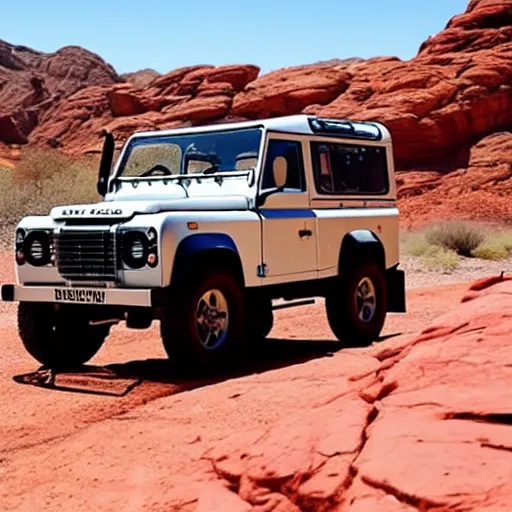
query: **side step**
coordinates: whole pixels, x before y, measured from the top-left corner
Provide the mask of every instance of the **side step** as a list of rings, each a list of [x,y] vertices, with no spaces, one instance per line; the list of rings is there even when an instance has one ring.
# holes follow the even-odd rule
[[[295,300],[282,302],[277,304],[273,304],[272,309],[275,310],[290,308],[295,307],[315,304],[315,299],[306,299],[304,300]]]

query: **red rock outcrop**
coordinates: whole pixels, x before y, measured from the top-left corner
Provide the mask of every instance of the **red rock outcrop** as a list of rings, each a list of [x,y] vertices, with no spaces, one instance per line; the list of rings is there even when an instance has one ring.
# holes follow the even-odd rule
[[[338,60],[278,70],[257,78],[258,68],[251,66],[198,66],[180,69],[157,78],[144,88],[115,89],[110,92],[112,109],[103,117],[103,124],[108,124],[110,116],[138,116],[142,128],[147,128],[149,118],[155,127],[166,126],[169,121],[200,123],[222,121],[228,114],[237,118],[258,118],[303,112],[333,117],[383,121],[390,128],[394,137],[397,169],[407,169],[428,166],[443,170],[459,167],[458,156],[468,146],[491,133],[508,128],[512,121],[512,4],[507,1],[471,1],[466,13],[453,18],[444,30],[424,43],[416,57],[406,63],[394,57],[381,57],[363,61],[359,59]],[[45,117],[42,128],[34,133],[33,141],[41,145],[50,137],[55,117],[60,117],[59,108],[67,108],[61,104]],[[80,152],[81,146],[73,133],[60,142],[69,152]],[[86,141],[94,134],[82,128],[79,138]],[[134,126],[134,119],[129,119],[129,125]]]
[[[26,404],[26,412],[3,403],[2,443],[3,476],[0,499],[8,510],[31,510],[37,501],[40,512],[54,510],[56,505],[65,510],[123,510],[229,512],[338,511],[494,511],[511,509],[512,493],[512,347],[509,341],[512,326],[512,275],[475,281],[458,305],[429,324],[420,335],[392,337],[367,348],[335,351],[332,355],[261,371],[242,370],[244,376],[216,382],[183,380],[167,365],[145,366],[149,361],[136,360],[126,364],[85,368],[83,373],[57,373],[55,383],[64,393],[50,389],[23,388],[6,378],[2,384],[15,404]],[[291,313],[274,332],[277,338],[268,342],[274,348],[291,328],[295,335],[313,337],[320,317],[317,306],[307,310],[312,314]],[[444,289],[417,290],[423,296],[413,314],[450,302],[464,291],[446,296]],[[129,348],[140,350],[142,337],[121,329],[114,333],[120,344],[104,361],[127,357]],[[3,329],[2,341],[14,349],[1,361],[27,368],[15,330]],[[290,339],[286,350],[297,351],[302,341]],[[37,413],[42,407],[52,411],[54,422]],[[146,341],[156,342],[157,330],[142,335]],[[37,394],[38,401],[27,401],[27,393]],[[90,396],[95,390],[111,396]],[[410,329],[411,317],[401,325]],[[70,393],[81,388],[88,394]],[[304,342],[311,346],[328,342]],[[123,394],[128,385],[134,393]]]
[[[256,429],[241,436],[228,436],[207,453],[218,475],[226,480],[241,498],[253,506],[274,510],[341,510],[353,511],[374,510],[503,510],[512,502],[512,399],[503,384],[512,380],[512,350],[506,341],[512,327],[507,308],[512,307],[512,285],[510,278],[498,279],[491,278],[471,286],[472,295],[453,311],[438,319],[417,338],[395,349],[374,347],[360,354],[345,357],[344,366],[353,370],[345,385],[340,385],[337,393],[311,404],[309,409],[286,417],[266,431]]]
[[[362,120],[381,120],[391,129],[395,143],[395,154],[398,168],[408,169],[420,163],[444,168],[454,165],[451,161],[461,148],[492,132],[510,127],[512,120],[512,3],[508,1],[494,2],[472,2],[464,15],[453,17],[445,30],[423,44],[417,57],[406,63],[393,59],[365,62],[354,67],[354,77],[348,90],[325,107],[310,106],[306,112],[335,117],[356,117]]]
[[[124,81],[133,84],[137,88],[141,89],[149,85],[152,81],[162,75],[155,70],[147,68],[149,69],[143,69],[136,72],[126,73],[120,75],[120,78]]]
[[[258,76],[259,68],[249,65],[239,66],[194,66],[177,69],[152,81],[147,87],[140,90],[130,84],[119,84],[112,87],[96,87],[84,89],[50,108],[42,122],[33,132],[32,141],[36,144],[45,146],[48,142],[54,147],[61,147],[67,152],[78,154],[101,148],[101,141],[97,138],[103,128],[113,130],[118,141],[124,141],[134,130],[148,130],[174,127],[188,122],[199,123],[208,123],[229,115],[234,95]],[[72,130],[65,129],[67,125],[72,126]]]
[[[512,3],[508,0],[471,0],[465,13],[452,18],[445,29],[422,44],[417,56],[406,63],[395,57],[337,60],[278,70],[259,77],[257,66],[246,65],[217,67],[206,65],[181,68],[153,79],[145,86],[126,83],[112,86],[86,88],[56,103],[48,98],[54,86],[53,82],[34,82],[25,100],[26,107],[0,119],[3,130],[0,140],[20,140],[39,122],[29,139],[33,145],[58,147],[72,155],[99,150],[99,134],[103,128],[114,129],[119,144],[135,130],[160,129],[189,124],[206,124],[303,112],[331,117],[381,121],[389,127],[393,135],[396,169],[414,172],[401,176],[400,199],[407,209],[414,200],[419,211],[445,204],[444,215],[459,212],[464,205],[473,204],[476,218],[499,210],[501,218],[512,215],[512,209],[503,197],[509,165],[499,143],[488,144],[487,136],[509,130],[512,125]],[[475,165],[469,161],[471,151],[483,152],[482,144],[493,153],[488,164]],[[12,67],[20,66],[16,54],[8,54],[4,59]],[[34,66],[38,56],[28,50],[21,55]],[[45,113],[31,107],[34,102],[43,102]],[[431,191],[420,205],[417,198],[427,190]]]
[[[85,87],[98,84],[110,85],[120,81],[114,69],[98,56],[82,48],[73,46],[65,47],[52,54],[46,54],[21,46],[14,46],[0,39],[0,141],[11,143],[26,143],[29,134],[39,121],[42,114],[49,106]]]
[[[466,152],[467,166],[448,173],[436,171],[409,171],[397,173],[397,180],[402,228],[413,228],[439,220],[445,220],[453,217],[470,220],[485,221],[490,220],[504,224],[510,224],[512,219],[512,206],[510,199],[512,192],[512,131],[496,133],[482,139]]]

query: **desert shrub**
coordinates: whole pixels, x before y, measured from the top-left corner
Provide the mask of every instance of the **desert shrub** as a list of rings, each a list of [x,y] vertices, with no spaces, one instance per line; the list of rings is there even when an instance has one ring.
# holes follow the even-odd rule
[[[98,161],[94,158],[73,158],[53,150],[39,150],[27,149],[23,151],[20,163],[13,169],[0,169],[0,217],[3,228],[9,230],[23,217],[27,215],[47,215],[53,206],[96,201],[100,199],[96,189]]]
[[[477,258],[488,260],[498,260],[505,259],[509,256],[509,252],[504,248],[500,245],[488,243],[486,242],[472,251],[472,255]]]
[[[475,257],[488,260],[499,260],[509,258],[512,252],[512,232],[502,232],[500,233],[496,233],[490,234],[482,244],[472,251],[472,255]]]
[[[439,246],[452,251],[463,256],[471,256],[473,251],[483,243],[485,239],[485,233],[481,228],[471,223],[460,221],[453,221],[439,224],[426,230],[425,235],[426,241],[430,244]]]
[[[438,245],[430,245],[426,251],[421,256],[421,261],[425,267],[434,270],[440,269],[446,272],[454,271],[459,261],[457,253],[453,250],[442,247]]]
[[[494,243],[498,244],[506,250],[507,252],[512,253],[512,232],[508,231],[496,233],[489,236],[487,241],[490,243]]]
[[[401,235],[401,246],[404,253],[413,256],[418,257],[422,265],[427,268],[433,270],[441,270],[447,272],[454,270],[459,262],[459,258],[456,252],[450,249],[447,249],[439,245],[429,242],[426,237],[424,231],[404,233]]]
[[[426,240],[423,234],[419,233],[413,234],[408,234],[402,237],[400,243],[405,253],[414,256],[420,256],[424,254],[428,251],[431,246]]]

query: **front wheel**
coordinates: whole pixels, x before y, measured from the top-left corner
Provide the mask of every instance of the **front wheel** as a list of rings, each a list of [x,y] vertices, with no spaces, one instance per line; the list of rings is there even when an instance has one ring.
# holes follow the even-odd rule
[[[61,305],[57,308],[55,304],[49,303],[20,302],[18,306],[18,326],[20,337],[28,353],[46,367],[57,369],[72,368],[80,366],[87,362],[98,352],[105,340],[110,330],[109,325],[91,326],[86,315],[84,315],[74,306]]]
[[[164,347],[170,358],[200,367],[217,368],[237,362],[244,356],[245,340],[245,304],[242,286],[229,270],[220,269],[208,272],[201,272],[187,280],[187,286],[182,288],[164,310],[161,321],[161,335]]]
[[[366,346],[379,337],[385,321],[387,310],[387,290],[385,274],[381,266],[373,261],[364,261],[352,270],[346,270],[346,274],[338,277],[336,283],[326,297],[326,311],[329,324],[336,337],[347,345],[353,347]]]

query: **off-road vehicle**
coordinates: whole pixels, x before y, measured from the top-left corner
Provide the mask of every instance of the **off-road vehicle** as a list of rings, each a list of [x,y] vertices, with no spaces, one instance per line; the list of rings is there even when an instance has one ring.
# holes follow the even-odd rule
[[[18,224],[15,235],[16,284],[2,285],[2,300],[18,302],[19,334],[28,352],[42,364],[52,367],[84,364],[99,350],[113,325],[124,320],[129,328],[144,329],[158,319],[164,346],[169,356],[194,364],[214,365],[241,358],[249,342],[266,337],[272,329],[274,308],[304,304],[307,299],[324,298],[328,321],[335,336],[349,346],[367,344],[378,338],[388,312],[405,312],[405,273],[399,269],[399,231],[392,144],[389,131],[382,124],[299,115],[277,118],[133,134],[125,143],[114,166],[115,142],[113,134],[105,132],[97,188],[104,200],[98,203],[54,207],[48,216],[27,216]]]

